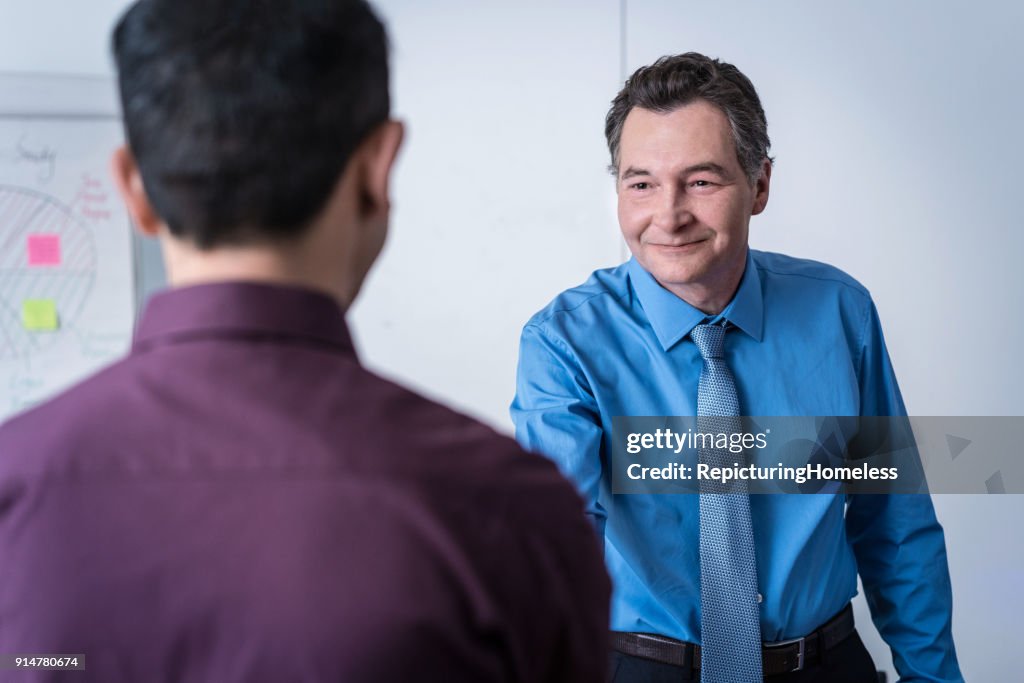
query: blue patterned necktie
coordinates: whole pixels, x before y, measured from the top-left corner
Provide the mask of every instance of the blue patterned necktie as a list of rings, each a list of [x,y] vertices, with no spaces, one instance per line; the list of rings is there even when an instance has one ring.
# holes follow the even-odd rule
[[[701,479],[699,484],[701,597],[701,683],[759,683],[763,682],[755,552],[750,511],[750,501],[746,481],[736,480],[725,484]],[[722,351],[726,328],[719,325],[702,324],[694,328],[690,334],[704,361],[699,382],[697,407],[699,432],[730,433],[741,431],[739,404],[733,377],[724,360]],[[699,461],[714,467],[731,467],[734,463],[745,464],[745,454],[730,454],[729,449],[703,449],[699,450]]]

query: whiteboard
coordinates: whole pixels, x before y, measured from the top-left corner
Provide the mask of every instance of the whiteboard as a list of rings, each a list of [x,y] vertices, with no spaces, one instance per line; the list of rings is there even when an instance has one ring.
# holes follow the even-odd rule
[[[134,246],[129,218],[117,196],[107,170],[109,155],[123,138],[111,79],[8,74],[0,76],[0,419],[44,400],[121,356],[130,344],[135,308]]]

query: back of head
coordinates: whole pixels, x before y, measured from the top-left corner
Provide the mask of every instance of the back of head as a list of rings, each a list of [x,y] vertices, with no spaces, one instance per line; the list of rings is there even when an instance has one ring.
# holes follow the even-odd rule
[[[298,237],[325,204],[352,153],[375,126],[387,119],[389,110],[387,48],[384,28],[364,0],[139,0],[123,15],[114,32],[113,41],[128,145],[138,165],[150,203],[174,235],[204,249],[223,245],[286,240]]]
[[[751,182],[757,178],[770,146],[765,114],[753,84],[738,68],[731,64],[694,52],[662,57],[650,65],[639,68],[631,75],[613,101],[606,118],[605,133],[611,156],[611,170],[617,174],[622,128],[629,113],[635,106],[658,113],[668,113],[697,100],[705,100],[721,109],[729,121],[739,162]]]

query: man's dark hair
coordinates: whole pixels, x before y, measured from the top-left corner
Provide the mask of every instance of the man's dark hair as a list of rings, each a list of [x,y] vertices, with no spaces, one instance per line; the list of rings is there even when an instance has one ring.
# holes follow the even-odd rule
[[[222,244],[288,239],[300,235],[325,204],[358,143],[389,116],[387,41],[384,27],[364,0],[139,0],[121,17],[112,38],[128,145],[140,169],[148,199],[174,235],[205,249]]]
[[[739,162],[751,183],[757,179],[763,162],[767,157],[770,146],[765,115],[756,91],[750,80],[733,65],[694,52],[662,57],[652,64],[641,68],[634,72],[614,99],[606,118],[605,133],[611,157],[611,172],[618,174],[620,140],[624,123],[630,111],[637,107],[659,113],[667,113],[698,100],[706,100],[721,109],[730,123]]]

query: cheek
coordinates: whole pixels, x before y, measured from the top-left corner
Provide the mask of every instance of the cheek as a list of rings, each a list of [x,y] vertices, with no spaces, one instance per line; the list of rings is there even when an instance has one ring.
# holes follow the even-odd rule
[[[620,200],[618,204],[618,219],[621,231],[627,240],[634,240],[638,239],[648,221],[643,210]]]
[[[713,228],[719,240],[731,241],[741,237],[744,222],[748,214],[744,214],[742,207],[733,202],[723,201],[708,202],[701,212],[695,212],[696,216],[700,222]]]

